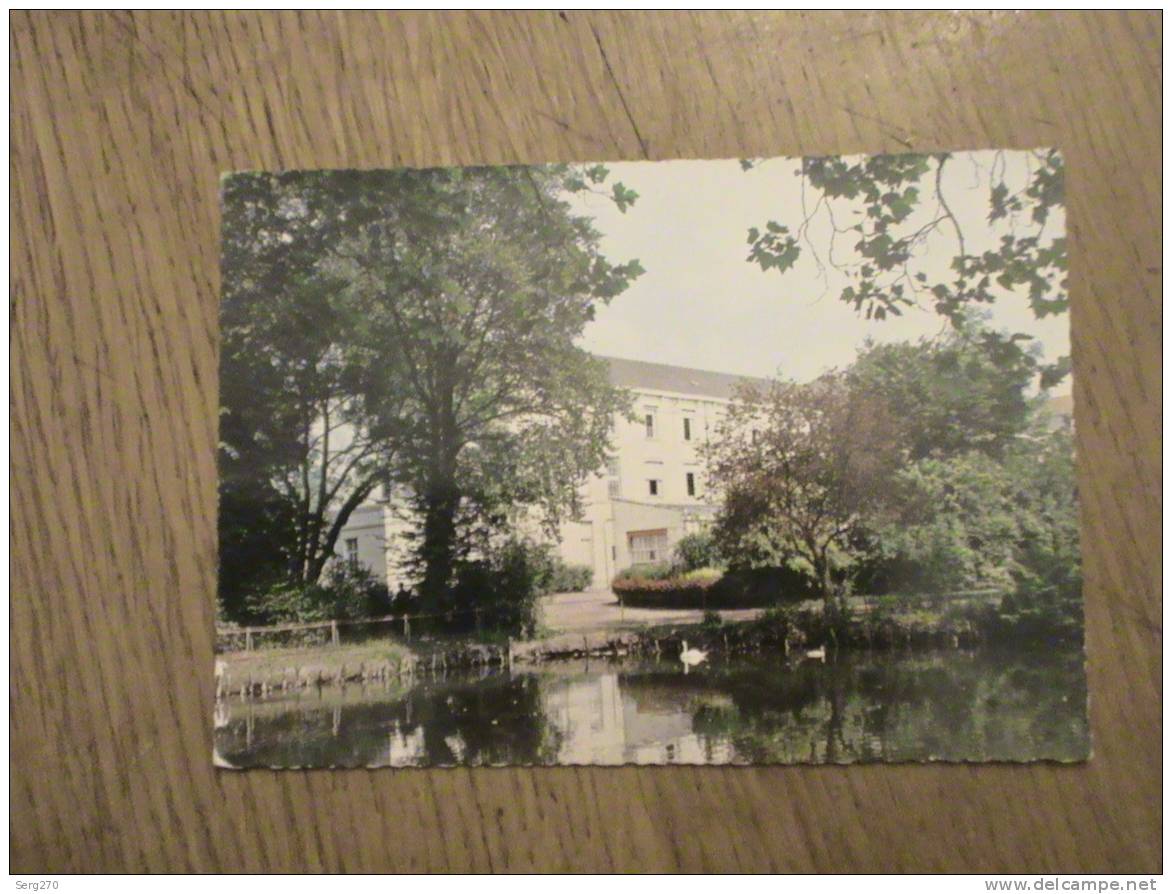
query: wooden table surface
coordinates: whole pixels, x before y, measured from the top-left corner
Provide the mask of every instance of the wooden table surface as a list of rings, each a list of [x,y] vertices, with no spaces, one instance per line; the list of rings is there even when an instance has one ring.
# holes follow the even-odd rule
[[[1161,19],[1159,14],[999,14],[618,14],[14,13],[11,20],[11,815],[11,871],[528,871],[532,870],[1158,872],[1161,822]],[[1095,758],[1083,766],[919,766],[216,772],[210,767],[216,510],[218,174],[225,170],[819,154],[1054,145],[1067,154],[1074,360]]]

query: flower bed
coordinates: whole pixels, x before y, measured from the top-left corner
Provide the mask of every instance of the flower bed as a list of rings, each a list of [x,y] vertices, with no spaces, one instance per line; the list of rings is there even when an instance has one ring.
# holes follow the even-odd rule
[[[710,606],[709,594],[715,584],[720,580],[719,576],[705,576],[693,574],[659,579],[651,579],[639,577],[620,577],[613,582],[612,589],[624,605],[635,607],[656,608],[704,608]]]

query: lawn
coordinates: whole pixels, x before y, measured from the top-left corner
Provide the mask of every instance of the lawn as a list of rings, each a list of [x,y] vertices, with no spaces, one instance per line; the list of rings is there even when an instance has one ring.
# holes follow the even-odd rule
[[[364,674],[375,676],[381,673],[396,674],[406,660],[419,661],[419,652],[396,640],[386,639],[362,643],[298,648],[260,648],[249,651],[227,652],[216,657],[224,666],[224,675],[233,687],[250,680],[255,684],[274,686],[294,680],[330,680]]]

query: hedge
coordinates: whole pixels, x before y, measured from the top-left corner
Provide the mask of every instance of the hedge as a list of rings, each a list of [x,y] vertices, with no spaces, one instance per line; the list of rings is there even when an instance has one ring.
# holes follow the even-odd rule
[[[593,579],[593,570],[591,566],[566,563],[559,558],[555,558],[548,577],[544,584],[544,589],[550,593],[581,592],[589,588]]]
[[[634,576],[637,572],[627,571],[612,582],[612,589],[625,606],[650,608],[746,608],[790,604],[817,597],[817,593],[804,578],[787,569],[753,569],[729,572],[721,576],[693,572],[659,579]]]
[[[661,608],[702,608],[708,605],[708,594],[718,579],[672,577],[664,579],[622,578],[614,580],[612,588],[623,604],[638,607]]]

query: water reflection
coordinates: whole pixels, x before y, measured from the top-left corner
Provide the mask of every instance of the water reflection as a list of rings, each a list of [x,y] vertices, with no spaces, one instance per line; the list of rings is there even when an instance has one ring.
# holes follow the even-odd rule
[[[538,764],[784,763],[925,760],[1081,760],[1089,754],[1085,686],[1081,651],[855,654],[829,663],[788,663],[776,658],[709,663],[685,673],[678,662],[595,661],[557,662],[534,668],[421,679],[408,689],[397,685],[329,687],[279,699],[228,702],[216,717],[216,742],[220,756],[235,766],[408,766]]]

